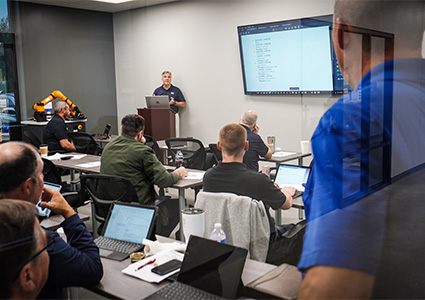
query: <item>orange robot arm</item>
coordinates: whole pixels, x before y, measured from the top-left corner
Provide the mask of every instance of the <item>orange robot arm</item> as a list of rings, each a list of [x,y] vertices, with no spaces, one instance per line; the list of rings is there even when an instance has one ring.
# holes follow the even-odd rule
[[[64,101],[69,105],[71,113],[72,116],[77,118],[84,119],[85,117],[84,115],[75,104],[66,97],[63,94],[63,93],[58,90],[55,90],[47,97],[41,101],[33,105],[33,109],[34,109],[36,113],[44,113],[45,111],[45,105],[57,98],[59,98]]]

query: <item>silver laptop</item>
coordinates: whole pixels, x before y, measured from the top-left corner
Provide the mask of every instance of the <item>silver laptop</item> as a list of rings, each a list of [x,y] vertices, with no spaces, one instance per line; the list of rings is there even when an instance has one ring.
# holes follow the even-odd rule
[[[297,189],[297,193],[293,197],[297,197],[302,195],[305,189],[305,185],[307,182],[310,172],[311,168],[307,167],[296,166],[280,164],[276,174],[275,181],[279,186],[281,188],[285,186],[289,186],[293,187]]]
[[[169,99],[167,95],[160,95],[158,96],[145,96],[146,104],[147,108],[169,108]]]
[[[95,239],[95,243],[99,248],[100,252],[100,256],[115,260],[125,260],[132,252],[136,252],[142,250],[144,246],[142,243],[143,239],[149,238],[152,233],[155,219],[157,212],[157,207],[141,205],[137,203],[128,203],[116,202],[112,204],[103,229],[102,235]]]

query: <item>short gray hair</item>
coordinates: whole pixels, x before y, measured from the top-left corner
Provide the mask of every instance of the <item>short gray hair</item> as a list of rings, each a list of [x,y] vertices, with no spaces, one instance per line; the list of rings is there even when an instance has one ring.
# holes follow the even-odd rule
[[[395,36],[395,41],[400,48],[409,50],[416,49],[421,49],[424,24],[423,26],[425,1],[409,0],[336,0],[334,7],[334,19],[341,17],[347,24],[352,26],[394,34]]]
[[[54,112],[57,113],[61,112],[62,109],[66,108],[66,106],[69,106],[66,102],[62,101],[57,101],[54,105]]]
[[[258,117],[255,111],[251,110],[247,110],[242,116],[241,119],[242,123],[246,124],[250,126],[252,126],[256,124]]]
[[[167,73],[171,75],[169,76],[172,76],[172,73],[170,71],[166,70],[164,71],[163,71],[161,75],[163,75]]]

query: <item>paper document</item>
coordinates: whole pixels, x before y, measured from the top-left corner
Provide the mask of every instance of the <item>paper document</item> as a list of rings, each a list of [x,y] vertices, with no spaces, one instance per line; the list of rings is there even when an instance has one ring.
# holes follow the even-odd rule
[[[173,259],[176,259],[182,261],[184,256],[184,254],[171,250],[164,250],[154,255],[137,262],[130,265],[126,268],[122,270],[123,273],[132,276],[136,277],[147,282],[152,282],[159,283],[164,279],[178,272],[180,269],[174,271],[162,276],[151,272],[152,269],[157,266],[165,263]],[[155,263],[149,264],[145,266],[139,270],[136,268],[145,264],[155,258]]]
[[[186,179],[199,180],[203,179],[204,173],[205,172],[188,172],[188,176],[184,178]]]
[[[57,153],[53,154],[55,155],[44,157],[47,159],[53,161],[58,161],[62,159],[60,158],[67,157],[71,157],[71,159],[80,159],[88,155],[84,154],[78,155],[74,155],[65,154]]]
[[[290,152],[278,151],[280,152],[275,152],[272,156],[272,157],[279,158],[292,155],[296,154],[296,152]]]
[[[99,161],[96,162],[86,163],[76,165],[77,167],[86,168],[90,168],[99,167],[101,164],[101,162]]]

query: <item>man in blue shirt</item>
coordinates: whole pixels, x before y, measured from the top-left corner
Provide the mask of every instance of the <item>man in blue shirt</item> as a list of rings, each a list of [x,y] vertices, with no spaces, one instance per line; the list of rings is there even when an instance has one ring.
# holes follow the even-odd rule
[[[337,101],[322,117],[311,140],[315,163],[303,197],[308,225],[304,238],[303,253],[298,267],[306,272],[298,299],[361,298],[423,298],[425,291],[424,259],[422,254],[425,249],[425,229],[422,221],[424,207],[423,194],[423,177],[417,177],[423,172],[425,164],[423,130],[425,122],[425,61],[421,56],[424,16],[424,1],[392,1],[336,0],[334,11],[333,42],[344,78],[354,90]],[[411,189],[418,192],[401,197],[401,193]],[[403,187],[399,182],[408,179],[409,186]]]
[[[161,78],[163,83],[164,84],[154,90],[153,95],[166,95],[169,97],[169,101],[170,107],[173,112],[177,114],[178,113],[180,108],[185,108],[186,102],[184,97],[180,89],[177,87],[171,84],[172,76],[171,72],[169,71],[164,71]]]
[[[247,140],[249,144],[249,149],[245,153],[243,160],[250,170],[258,171],[258,163],[260,156],[269,159],[272,157],[272,151],[268,145],[266,145],[258,133],[260,128],[257,123],[258,116],[254,110],[247,110],[241,117],[239,124],[245,128],[247,132]]]

